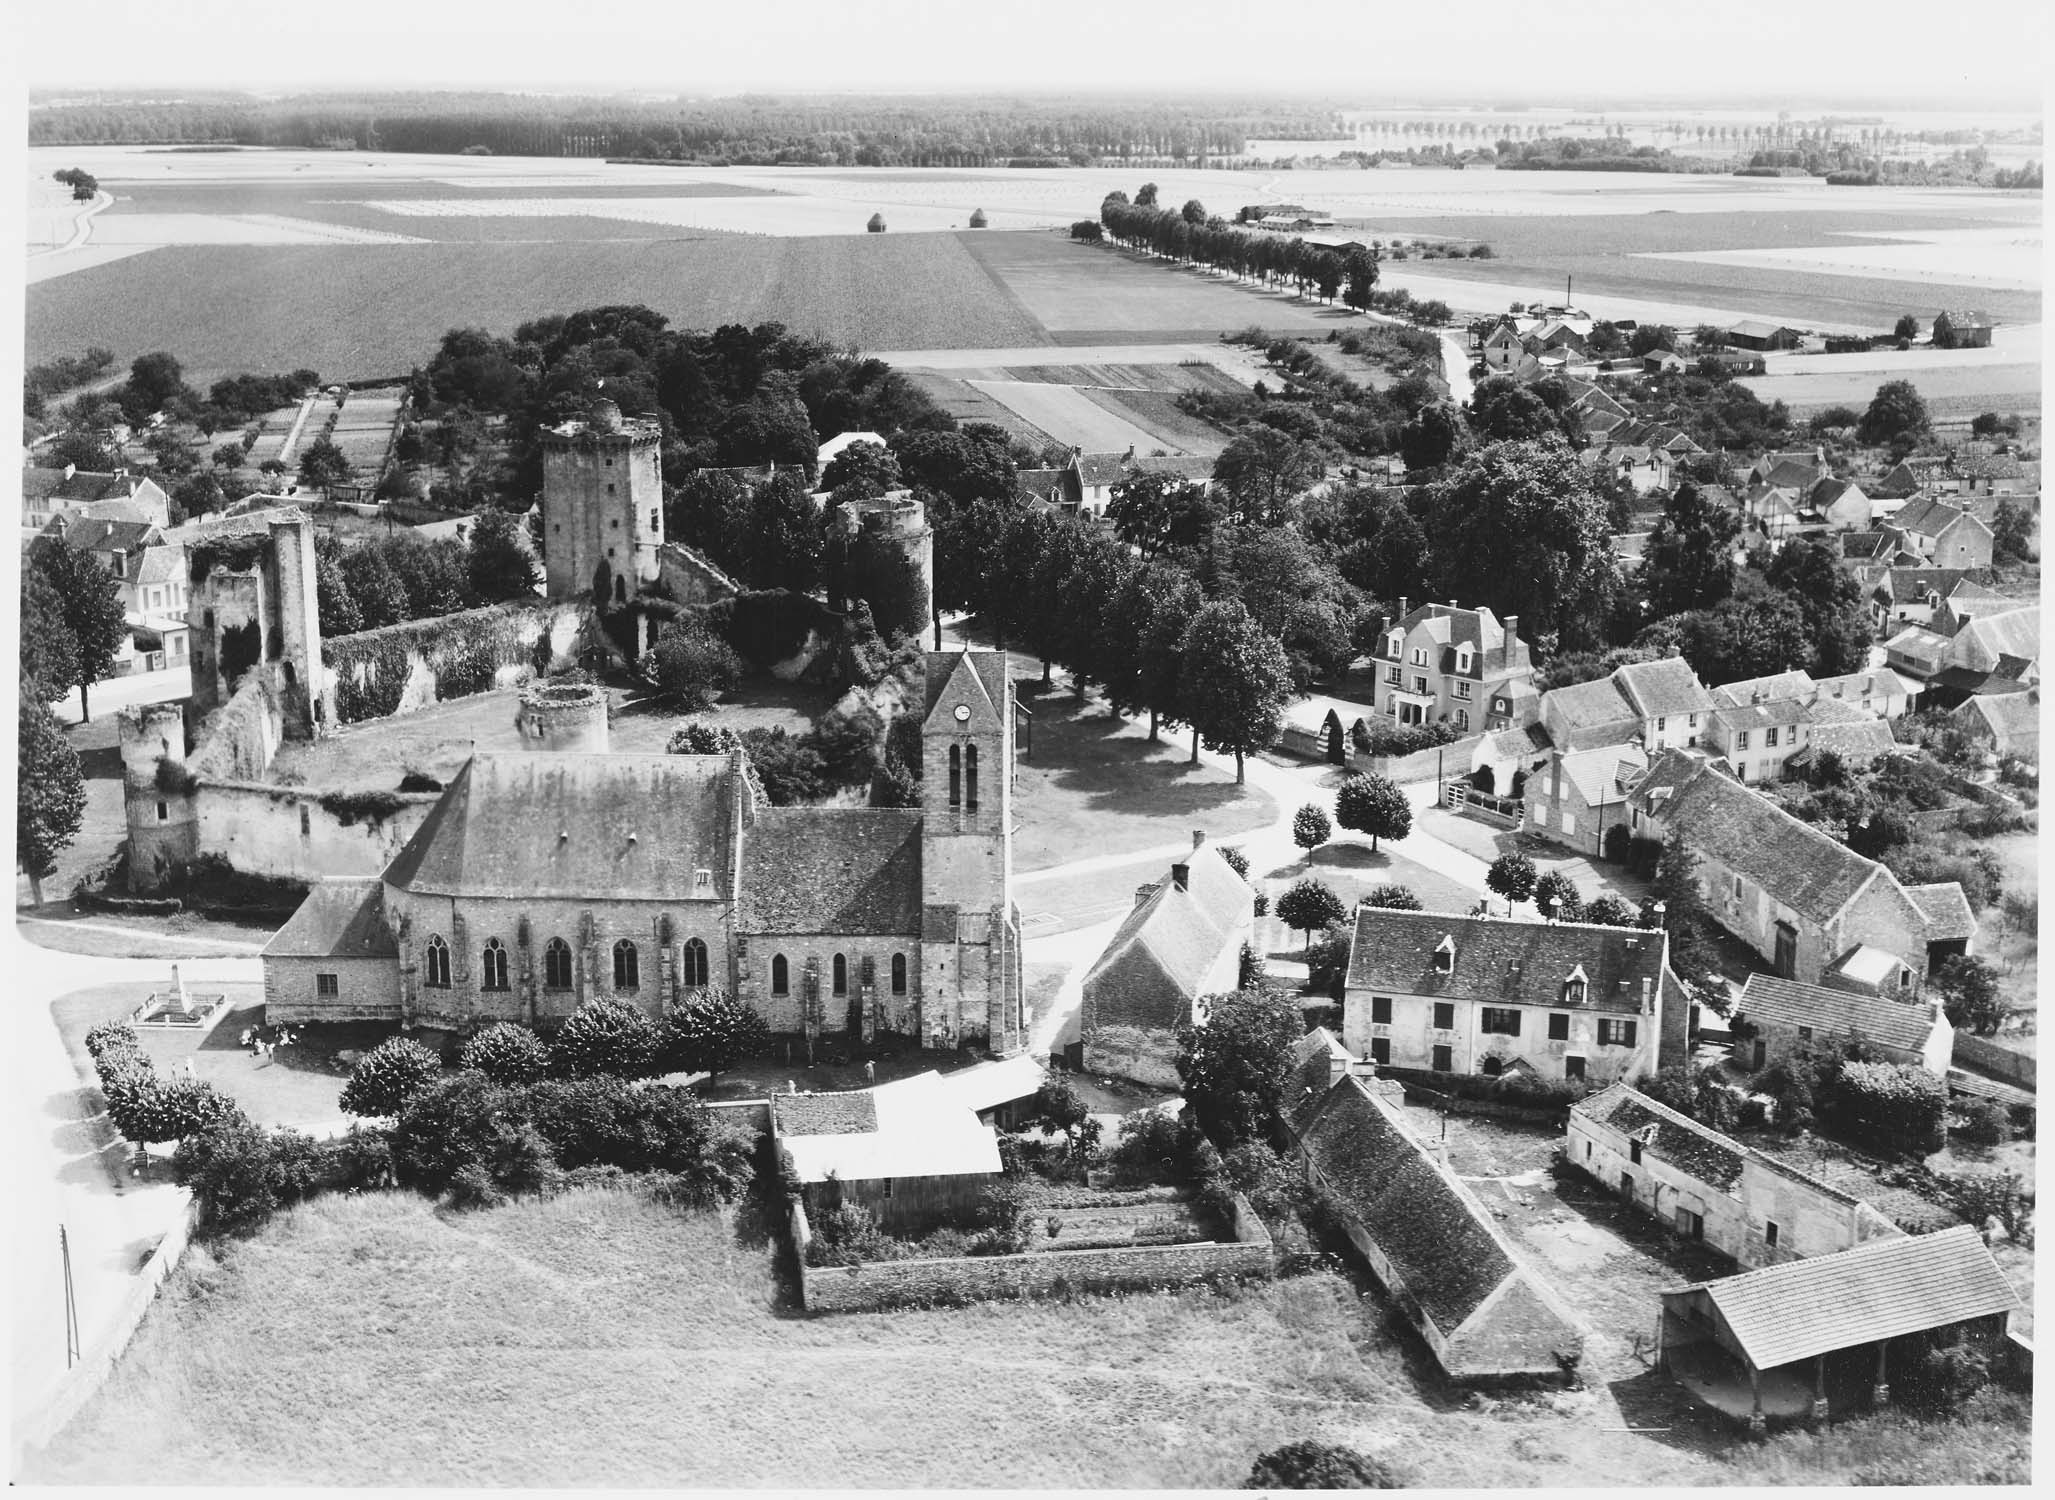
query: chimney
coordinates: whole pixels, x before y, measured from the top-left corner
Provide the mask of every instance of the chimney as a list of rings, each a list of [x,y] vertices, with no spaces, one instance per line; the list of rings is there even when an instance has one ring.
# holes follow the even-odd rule
[[[1644,1015],[1651,1014],[1653,1009],[1651,993],[1652,984],[1650,978],[1644,976],[1641,980],[1641,1010]]]
[[[1755,705],[1760,705],[1764,700],[1764,691],[1762,687],[1758,685],[1751,689],[1751,702]]]
[[[1193,829],[1192,834],[1192,846],[1195,851],[1204,845],[1206,835],[1204,829]]]
[[[1394,624],[1404,619],[1409,614],[1409,599],[1405,596],[1400,596],[1398,603],[1398,614]]]
[[[1185,863],[1172,864],[1171,871],[1172,880],[1176,888],[1181,891],[1188,890],[1189,882],[1189,865]]]
[[[1136,888],[1134,905],[1138,907],[1147,902],[1157,889],[1155,884],[1143,884]]]

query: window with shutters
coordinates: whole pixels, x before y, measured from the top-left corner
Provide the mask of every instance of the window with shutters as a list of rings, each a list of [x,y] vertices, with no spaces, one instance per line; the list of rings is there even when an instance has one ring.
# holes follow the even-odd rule
[[[1637,1025],[1634,1020],[1606,1018],[1599,1022],[1599,1041],[1601,1045],[1631,1047],[1636,1043]]]
[[[1377,1065],[1388,1065],[1390,1061],[1391,1043],[1389,1038],[1380,1037],[1371,1039],[1371,1060]]]
[[[1570,1018],[1567,1014],[1553,1013],[1548,1016],[1548,1039],[1552,1041],[1568,1041],[1570,1033]]]
[[[1521,1031],[1521,1012],[1513,1008],[1483,1007],[1481,1018],[1481,1029],[1484,1033],[1517,1036]]]
[[[1433,1029],[1450,1030],[1455,1028],[1455,1008],[1452,1002],[1435,1002],[1432,1008],[1432,1025]]]
[[[1448,1072],[1453,1070],[1452,1046],[1444,1045],[1435,1045],[1431,1052],[1431,1069],[1438,1072]]]

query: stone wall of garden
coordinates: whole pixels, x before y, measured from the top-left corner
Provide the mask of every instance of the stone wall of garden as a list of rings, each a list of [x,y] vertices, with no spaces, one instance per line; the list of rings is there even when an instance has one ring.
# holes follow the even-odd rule
[[[791,1202],[789,1226],[798,1262],[802,1305],[811,1313],[857,1312],[909,1305],[924,1306],[1069,1293],[1159,1289],[1268,1277],[1274,1272],[1270,1236],[1244,1198],[1234,1196],[1233,1241],[1067,1251],[1040,1251],[1019,1255],[877,1262],[845,1267],[808,1267],[805,1250],[812,1236],[802,1204]]]

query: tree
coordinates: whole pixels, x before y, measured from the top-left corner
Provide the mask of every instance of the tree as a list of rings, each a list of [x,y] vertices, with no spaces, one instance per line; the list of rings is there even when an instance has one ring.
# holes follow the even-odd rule
[[[1196,551],[1209,545],[1221,520],[1221,511],[1209,496],[1205,486],[1156,472],[1141,472],[1112,487],[1105,517],[1119,539],[1135,547],[1145,561],[1164,553]]]
[[[1277,916],[1291,928],[1306,933],[1309,948],[1312,932],[1342,920],[1348,913],[1339,898],[1331,888],[1317,879],[1307,877],[1296,882],[1279,897],[1276,906]]]
[[[21,569],[21,606],[20,610],[22,701],[47,704],[62,698],[78,680],[78,649],[64,616],[64,603],[42,571],[31,565]]]
[[[750,507],[746,570],[751,581],[765,589],[786,588],[810,594],[821,583],[824,546],[822,523],[802,478],[790,471],[781,471],[755,490]]]
[[[2000,500],[1992,520],[1993,547],[1994,559],[2001,562],[2023,562],[2031,560],[2033,555],[2032,542],[2033,520],[2028,511],[2008,497]]]
[[[563,1023],[550,1042],[551,1070],[557,1076],[575,1078],[607,1076],[629,1079],[653,1076],[660,1068],[661,1040],[659,1029],[640,1009],[623,1001],[602,997],[587,1001]]]
[[[300,480],[311,487],[319,488],[350,483],[352,471],[346,454],[330,437],[318,437],[301,451],[299,468]]]
[[[1089,243],[1102,243],[1105,237],[1104,228],[1100,221],[1087,219],[1073,222],[1070,228],[1070,237],[1074,240]]]
[[[1581,920],[1590,924],[1628,928],[1632,928],[1638,925],[1636,912],[1626,901],[1616,895],[1606,894],[1595,898],[1584,907]]]
[[[537,1082],[548,1074],[550,1058],[548,1046],[531,1030],[511,1023],[500,1022],[489,1026],[465,1042],[459,1054],[459,1067],[482,1073],[497,1085],[518,1086]]]
[[[1400,1466],[1341,1445],[1302,1439],[1259,1456],[1241,1488],[1255,1490],[1377,1488],[1408,1488],[1416,1481]]]
[[[1554,634],[1563,650],[1598,643],[1611,613],[1619,579],[1605,502],[1592,490],[1590,478],[1566,445],[1550,442],[1500,442],[1466,457],[1462,465],[1433,489],[1429,506],[1432,567],[1440,582],[1439,597],[1472,596],[1475,603],[1491,607],[1500,618],[1519,615],[1524,639]]]
[[[1195,198],[1186,200],[1179,214],[1185,223],[1197,227],[1204,226],[1207,221],[1207,213],[1200,200]]]
[[[664,702],[679,712],[694,713],[708,708],[719,694],[737,681],[745,670],[745,662],[726,641],[704,629],[683,629],[673,626],[661,635],[655,648],[645,657],[641,668]]]
[[[1674,350],[1677,342],[1676,329],[1664,325],[1642,323],[1628,337],[1629,350],[1637,359],[1654,352]]]
[[[75,651],[73,663],[81,698],[81,722],[90,720],[88,696],[90,687],[111,674],[115,655],[128,635],[119,583],[92,555],[55,536],[39,537],[30,548],[29,563],[40,573],[61,606],[62,617]]]
[[[338,1103],[348,1114],[364,1117],[393,1117],[399,1114],[408,1100],[442,1076],[440,1059],[420,1043],[405,1037],[393,1037],[375,1047],[356,1064],[342,1090]]]
[[[1673,644],[1700,679],[1710,687],[1802,666],[1814,658],[1815,643],[1807,636],[1804,614],[1791,596],[1745,577],[1735,595],[1711,610],[1699,610],[1660,621],[1637,637],[1635,645],[1665,652]]]
[[[1147,182],[1142,185],[1135,195],[1133,202],[1134,206],[1152,208],[1157,207],[1158,186],[1152,182]]]
[[[689,996],[672,1011],[663,1028],[662,1057],[670,1071],[709,1073],[709,1081],[745,1060],[768,1053],[771,1033],[759,1012],[724,988],[711,988]]]
[[[1093,1117],[1091,1106],[1067,1079],[1052,1076],[1044,1081],[1031,1101],[1026,1123],[1032,1127],[1064,1134],[1068,1153],[1073,1160],[1083,1162],[1090,1154],[1102,1132],[1100,1122]]]
[[[1703,967],[1701,928],[1709,919],[1698,873],[1698,858],[1679,832],[1672,832],[1665,842],[1651,880],[1649,913],[1658,905],[1662,906],[1661,925],[1670,937],[1670,964],[1679,973]]]
[[[1576,922],[1584,920],[1584,909],[1581,896],[1572,880],[1561,871],[1552,870],[1538,875],[1532,896],[1538,908],[1562,922]]]
[[[212,450],[211,461],[215,466],[224,470],[239,468],[243,463],[246,451],[240,441],[219,444]]]
[[[466,577],[471,593],[484,604],[532,597],[542,574],[531,549],[524,543],[518,518],[496,506],[481,513],[472,526],[466,562]]]
[[[1917,340],[1919,333],[1919,322],[1915,315],[1908,313],[1900,315],[1894,324],[1893,337],[1902,341]]]
[[[1514,904],[1529,899],[1535,892],[1538,878],[1535,864],[1531,858],[1518,852],[1509,852],[1496,858],[1486,872],[1486,886],[1507,901],[1509,911]]]
[[[372,630],[402,622],[408,618],[408,595],[404,584],[381,547],[367,545],[347,549],[340,553],[338,564],[345,590],[357,608],[361,630]]]
[[[1509,376],[1499,375],[1480,380],[1474,389],[1467,410],[1468,422],[1479,438],[1487,442],[1536,441],[1552,436],[1567,436],[1561,416],[1536,389]]]
[[[1209,749],[1235,755],[1238,786],[1245,782],[1245,757],[1274,743],[1281,731],[1284,706],[1294,688],[1289,663],[1278,640],[1258,626],[1238,600],[1209,604],[1192,620],[1181,647],[1180,692],[1185,717]]]
[[[174,524],[221,509],[228,499],[218,478],[212,472],[196,471],[185,476],[169,488],[170,515]]]
[[[1229,500],[1233,518],[1243,524],[1276,525],[1286,517],[1290,499],[1319,480],[1325,474],[1325,462],[1317,446],[1265,425],[1249,428],[1228,444],[1215,461],[1214,478]]]
[[[1436,401],[1425,406],[1400,428],[1398,439],[1400,451],[1409,470],[1439,468],[1459,452],[1467,435],[1460,410],[1446,401]]]
[[[833,496],[836,503],[844,503],[852,497],[875,498],[901,486],[902,478],[898,460],[885,444],[866,440],[848,444],[822,469],[818,486]]]
[[[1953,955],[1943,962],[1935,977],[1947,1018],[1958,1028],[1967,1028],[1979,1035],[1994,1035],[2011,1011],[2011,1005],[2000,995],[1997,971],[1985,960],[1970,955]]]
[[[1923,399],[1911,381],[1893,380],[1880,386],[1863,415],[1857,430],[1858,441],[1871,446],[1911,446],[1931,433],[1930,417]]]
[[[42,880],[55,871],[57,855],[72,844],[81,827],[86,800],[80,761],[53,713],[39,695],[44,690],[23,671],[18,709],[17,865],[30,879],[33,904],[43,905]]]
[[[116,399],[131,425],[140,425],[185,391],[180,362],[172,355],[161,350],[137,356],[132,362],[128,382],[116,392]]]
[[[734,731],[724,726],[694,719],[687,721],[674,731],[666,746],[666,753],[686,755],[725,755],[740,742]]]
[[[1198,1024],[1182,1024],[1176,1033],[1180,1049],[1177,1065],[1183,1094],[1199,1127],[1222,1150],[1271,1133],[1292,1067],[1292,1048],[1304,1031],[1298,1005],[1288,998],[1253,989],[1232,993],[1200,997],[1194,1006]]]
[[[1359,899],[1359,906],[1389,910],[1415,911],[1424,910],[1423,902],[1410,888],[1395,884],[1382,884],[1372,888]]]
[[[1344,781],[1337,792],[1335,819],[1341,827],[1368,834],[1372,837],[1374,853],[1380,838],[1404,839],[1411,832],[1412,822],[1411,806],[1402,790],[1386,776],[1359,772]]]
[[[1297,810],[1293,822],[1293,837],[1296,844],[1310,853],[1329,841],[1333,832],[1331,820],[1325,810],[1317,804],[1309,803]]]
[[[1686,482],[1671,496],[1646,540],[1639,577],[1653,615],[1658,617],[1718,605],[1733,588],[1735,543],[1740,531],[1740,519],[1733,510],[1707,502],[1696,485]]]
[[[324,639],[332,639],[358,632],[364,628],[362,613],[349,589],[341,561],[343,549],[326,535],[317,536],[315,570],[318,626]]]
[[[1814,676],[1831,677],[1861,670],[1867,665],[1871,643],[1871,627],[1863,587],[1841,562],[1836,544],[1817,537],[1801,537],[1785,542],[1764,574],[1770,585],[1788,595],[1798,606],[1811,649],[1807,665]]]

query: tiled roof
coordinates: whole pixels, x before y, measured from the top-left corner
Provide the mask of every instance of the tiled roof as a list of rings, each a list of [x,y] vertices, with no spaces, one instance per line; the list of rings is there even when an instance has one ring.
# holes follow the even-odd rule
[[[674,755],[495,753],[473,755],[384,874],[388,883],[418,893],[480,897],[655,900],[730,899],[730,826],[740,788],[728,756]],[[695,889],[696,869],[712,871],[710,890]]]
[[[1597,727],[1623,721],[1636,721],[1639,716],[1616,682],[1615,676],[1553,689],[1543,695],[1544,712],[1551,717],[1559,716],[1574,730]]]
[[[1900,462],[1867,487],[1872,497],[1885,498],[1911,497],[1920,490],[1920,478],[1906,463]]]
[[[1936,1023],[1925,1002],[1907,1003],[1755,973],[1751,975],[1737,999],[1735,1009],[1752,1019],[1793,1027],[1806,1026],[1819,1033],[1845,1036],[1855,1032],[1884,1045],[1915,1052],[1923,1051]]]
[[[1324,1102],[1337,1077],[1353,1059],[1344,1046],[1325,1028],[1316,1028],[1293,1046],[1294,1067],[1283,1092],[1283,1111],[1287,1124],[1295,1136],[1302,1136]]]
[[[2039,703],[2037,695],[2026,693],[1973,696],[1955,710],[1957,716],[1976,715],[2001,739],[2039,733]]]
[[[1682,830],[1694,851],[1727,867],[1813,921],[1824,923],[1835,917],[1882,869],[1818,829],[1795,818],[1732,779],[1701,763],[1692,775],[1676,778],[1674,792],[1659,806],[1652,797],[1653,787],[1672,784],[1655,773],[1681,754],[1671,750],[1658,760],[1649,780],[1636,789],[1634,800],[1669,828]]]
[[[1927,918],[1927,938],[1929,942],[1972,938],[1978,930],[1978,922],[1959,882],[1950,881],[1907,886],[1906,892]]]
[[[1842,699],[1857,700],[1875,694],[1891,695],[1906,692],[1906,683],[1887,669],[1874,669],[1868,671],[1818,679],[1814,684],[1816,695],[1822,702]]]
[[[770,1097],[774,1133],[780,1136],[805,1136],[859,1134],[878,1130],[878,1118],[874,1098],[869,1090],[808,1094],[772,1093]]]
[[[1831,751],[1846,758],[1868,759],[1891,751],[1896,744],[1889,724],[1878,718],[1859,715],[1856,719],[1844,722],[1815,722],[1810,732],[1806,748],[1816,754]],[[1814,706],[1815,711],[1830,705],[1831,699]]]
[[[1761,702],[1722,706],[1715,711],[1715,717],[1729,730],[1748,730],[1806,722],[1810,719],[1809,706],[1804,700],[1786,697],[1770,699]]]
[[[1784,459],[1763,472],[1763,482],[1773,488],[1794,490],[1802,494],[1812,488],[1822,478],[1818,468],[1809,463],[1799,463]]]
[[[1707,1294],[1751,1365],[1761,1371],[1822,1354],[2013,1311],[2021,1304],[1974,1227],[1963,1225],[1932,1234],[1880,1240],[1845,1251],[1793,1261],[1685,1288]]]
[[[1583,1010],[1639,1014],[1643,979],[1659,994],[1665,970],[1666,940],[1661,933],[1580,923],[1555,923],[1361,907],[1356,913],[1346,985],[1348,989],[1503,1004],[1563,1007],[1563,985],[1580,966],[1589,984]],[[1451,972],[1437,970],[1436,954],[1446,940],[1454,945]]]
[[[1623,694],[1643,718],[1681,715],[1709,711],[1714,702],[1688,663],[1679,655],[1648,662],[1631,663],[1618,668],[1613,675]]]
[[[1563,754],[1560,766],[1564,775],[1576,788],[1587,807],[1596,807],[1603,803],[1616,803],[1624,799],[1623,783],[1647,767],[1647,756],[1639,747],[1632,745],[1617,745]]]
[[[1778,335],[1787,331],[1786,326],[1757,320],[1744,320],[1731,326],[1728,332],[1742,336],[1764,338]]]
[[[1873,560],[1885,555],[1892,544],[1888,535],[1880,531],[1842,532],[1839,538],[1842,556],[1849,560]]]
[[[145,548],[139,558],[132,560],[132,578],[135,583],[143,586],[158,585],[184,580],[186,573],[186,556],[184,548],[176,545],[158,545]]]
[[[1745,1160],[1797,1180],[1821,1194],[1851,1206],[1861,1201],[1738,1141],[1724,1135],[1639,1092],[1622,1081],[1571,1105],[1571,1112],[1604,1123],[1642,1142],[1644,1149],[1682,1168],[1698,1180],[1729,1189],[1739,1180]]]
[[[1894,529],[1926,536],[1937,536],[1951,524],[1964,519],[1988,532],[1989,528],[1969,511],[1932,496],[1913,498],[1891,518]]]
[[[1993,669],[2001,656],[2012,655],[2031,661],[2038,659],[2041,629],[2039,607],[2036,603],[1974,618],[1964,623],[1952,642],[1951,657],[1955,663],[1981,670]]]
[[[967,649],[957,654],[929,653],[925,681],[924,723],[946,692],[964,700],[973,711],[973,722],[994,722],[1010,698],[1005,654],[996,651]]]
[[[1909,624],[1889,638],[1884,644],[1887,651],[1915,657],[1923,657],[1938,662],[1947,656],[1950,645],[1949,638],[1923,626]]]
[[[1805,671],[1793,669],[1755,678],[1723,684],[1710,689],[1714,703],[1722,707],[1740,706],[1753,702],[1758,692],[1765,701],[1785,698],[1808,699],[1814,694],[1816,684]]]
[[[1058,469],[1022,469],[1017,472],[1017,482],[1021,491],[1032,498],[1058,504],[1065,496],[1067,470]]]
[[[384,913],[384,889],[377,879],[324,880],[311,886],[299,909],[263,948],[264,957],[355,958],[397,958],[397,945]]]
[[[1237,945],[1254,898],[1250,888],[1210,844],[1194,850],[1183,859],[1188,881],[1181,890],[1168,875],[1130,912],[1082,982],[1087,1002],[1096,1009],[1103,997],[1118,992],[1128,1003],[1122,1011],[1157,1000],[1165,1011],[1160,1024],[1175,1025],[1186,1019],[1184,1010],[1230,945]]]
[[[22,470],[24,498],[86,502],[99,501],[114,497],[128,497],[133,486],[126,474],[90,471],[75,471],[68,475],[64,469],[31,467]]]
[[[1835,478],[1823,478],[1815,484],[1808,499],[1816,507],[1823,508],[1834,504],[1852,491],[1858,500],[1866,500],[1866,495],[1853,481]]]
[[[816,933],[830,935],[916,935],[921,929],[921,812],[913,809],[766,807],[743,835],[741,881],[736,918],[738,930],[749,933]]]
[[[1127,465],[1132,456],[1132,449],[1124,453],[1088,453],[1077,455],[1077,467],[1081,481],[1085,486],[1104,486],[1120,483],[1126,476]]]
[[[162,540],[158,527],[146,521],[118,521],[101,518],[68,516],[63,519],[63,536],[67,544],[76,549],[101,553],[117,551],[135,553]]]

